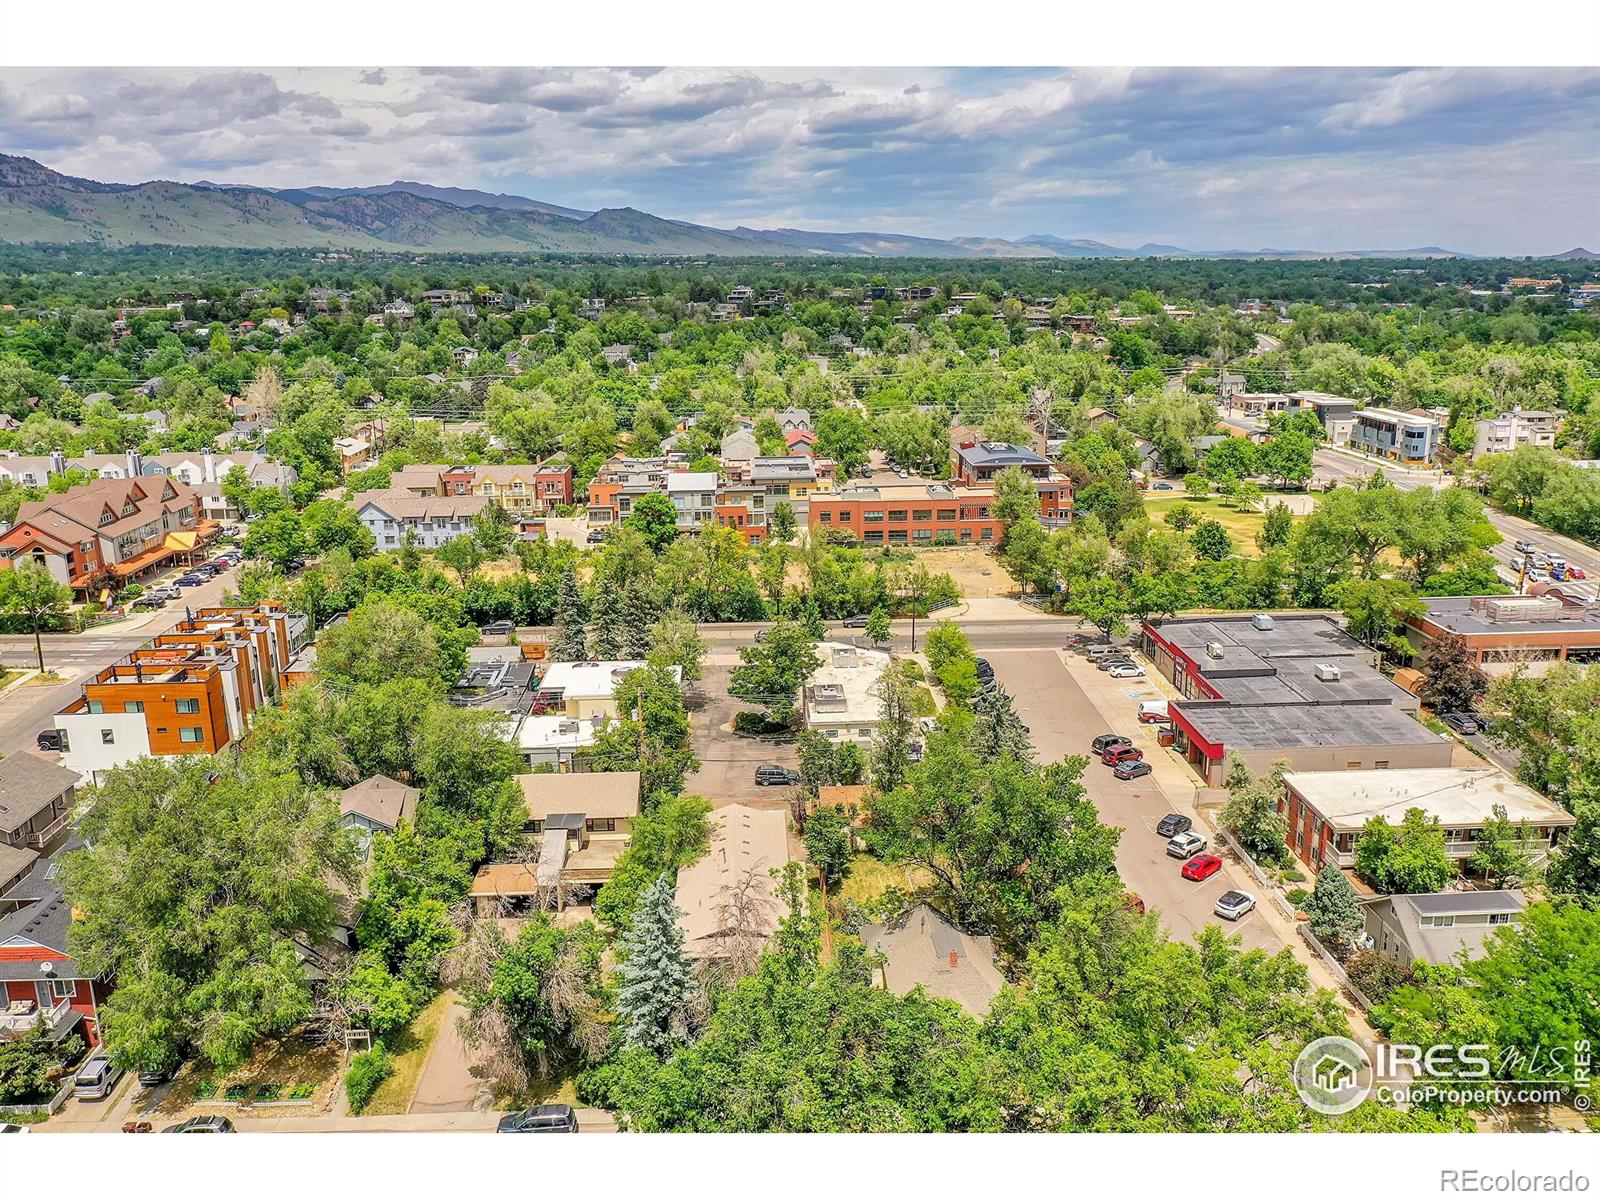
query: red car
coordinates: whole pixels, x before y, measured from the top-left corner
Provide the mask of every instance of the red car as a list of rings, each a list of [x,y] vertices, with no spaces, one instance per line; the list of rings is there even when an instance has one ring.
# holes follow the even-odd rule
[[[1569,565],[1567,572],[1568,576],[1573,579],[1583,580],[1587,578],[1586,572],[1583,568]]]
[[[1206,879],[1218,872],[1222,865],[1221,859],[1215,855],[1207,854],[1201,854],[1195,856],[1187,861],[1181,870],[1181,874],[1184,879],[1198,882]]]
[[[1122,762],[1143,759],[1142,751],[1125,742],[1107,747],[1101,754],[1101,760],[1105,765],[1114,766]]]

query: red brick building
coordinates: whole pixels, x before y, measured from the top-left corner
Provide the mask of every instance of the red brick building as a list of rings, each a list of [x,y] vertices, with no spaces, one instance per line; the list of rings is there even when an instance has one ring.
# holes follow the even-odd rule
[[[808,521],[813,536],[826,536],[831,530],[843,530],[865,545],[989,544],[999,539],[1003,524],[993,515],[994,489],[946,484],[905,483],[852,488],[813,497]]]

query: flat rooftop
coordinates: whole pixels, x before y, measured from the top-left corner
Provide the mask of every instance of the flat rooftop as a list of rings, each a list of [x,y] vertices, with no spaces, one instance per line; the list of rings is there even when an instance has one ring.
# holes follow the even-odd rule
[[[1512,822],[1526,820],[1534,826],[1571,826],[1576,818],[1536,792],[1495,769],[1425,768],[1361,771],[1289,772],[1285,782],[1339,831],[1358,831],[1373,815],[1397,826],[1408,809],[1417,807],[1447,826],[1476,826],[1490,817],[1492,806],[1502,805]]]
[[[1600,637],[1600,604],[1563,604],[1559,601],[1551,602],[1551,592],[1542,596],[1442,597],[1425,599],[1426,617],[1432,623],[1463,636],[1517,633],[1593,633]]]
[[[1257,629],[1251,616],[1169,620],[1149,623],[1159,638],[1181,651],[1198,666],[1199,675],[1226,699],[1240,705],[1345,705],[1350,704],[1414,706],[1415,701],[1372,666],[1372,651],[1357,642],[1326,616],[1273,615],[1271,629]],[[1336,667],[1338,679],[1318,679],[1317,668],[1323,665]]]
[[[1300,704],[1238,706],[1216,701],[1181,701],[1171,705],[1204,738],[1232,750],[1261,750],[1327,747],[1435,745],[1441,738],[1399,709],[1385,704],[1306,705]]]

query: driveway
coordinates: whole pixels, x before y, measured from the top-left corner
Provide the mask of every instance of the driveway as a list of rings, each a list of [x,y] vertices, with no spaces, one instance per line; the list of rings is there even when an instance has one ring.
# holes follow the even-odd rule
[[[702,662],[702,678],[688,690],[692,745],[702,767],[686,780],[685,791],[707,798],[715,808],[731,803],[745,803],[757,807],[788,808],[789,788],[757,786],[754,781],[755,767],[766,762],[792,767],[797,766],[797,741],[791,736],[772,739],[733,734],[730,727],[736,712],[754,707],[728,694],[731,670],[739,661],[736,650],[715,643]]]
[[[493,1108],[493,1100],[489,1084],[476,1073],[472,1052],[462,1039],[458,1021],[466,1009],[457,999],[449,1009],[430,1050],[409,1109],[410,1114],[444,1113],[473,1111],[486,1112]]]

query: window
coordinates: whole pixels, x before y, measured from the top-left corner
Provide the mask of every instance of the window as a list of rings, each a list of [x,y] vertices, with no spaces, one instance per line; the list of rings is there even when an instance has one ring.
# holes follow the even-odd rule
[[[143,701],[132,700],[123,702],[123,713],[140,713],[144,712],[144,705]]]
[[[75,997],[76,989],[76,980],[51,979],[51,996],[57,1000]]]
[[[839,735],[839,731],[835,729],[830,729],[826,731],[826,736],[830,739],[837,739]]]
[[[107,728],[100,730],[102,745],[114,745],[115,741],[114,730]]]
[[[614,832],[616,828],[616,820],[612,818],[592,818],[585,821],[586,829],[591,832]]]
[[[913,520],[919,522],[927,522],[933,520],[933,511],[930,509],[919,509],[913,511]]]
[[[528,822],[527,827],[529,832],[536,835],[542,833],[544,824],[543,820],[539,819],[535,819]]]
[[[940,521],[953,521],[957,520],[957,509],[938,509],[936,518]]]
[[[1488,924],[1492,926],[1495,925],[1504,925],[1512,923],[1513,919],[1513,914],[1509,913],[1490,913],[1488,916]]]
[[[86,703],[86,712],[93,714],[100,714],[104,712],[104,706],[102,701],[90,699]]]
[[[1375,760],[1374,765],[1374,769],[1388,769],[1390,764],[1389,760]]]
[[[826,510],[821,510],[817,513],[819,524],[832,524],[832,515],[830,511]]]
[[[203,739],[203,729],[200,727],[180,727],[179,737],[181,742],[186,743],[200,743]]]
[[[1422,925],[1440,928],[1453,927],[1456,918],[1452,915],[1437,915],[1423,918]]]
[[[933,531],[924,529],[915,529],[912,535],[914,540],[918,542],[931,541],[933,537]]]
[[[863,738],[871,738],[873,735],[873,730],[869,727],[862,727],[857,730],[859,736]]]
[[[199,702],[197,698],[185,698],[179,697],[175,703],[176,712],[180,714],[195,714],[199,712]]]
[[[904,522],[907,520],[908,510],[902,509],[898,510],[888,510],[888,519],[892,522]]]
[[[1361,769],[1362,765],[1360,761],[1347,761],[1346,766],[1346,770],[1357,770]]]
[[[882,522],[884,519],[884,513],[881,509],[876,511],[865,511],[862,515],[863,520],[867,522]]]

